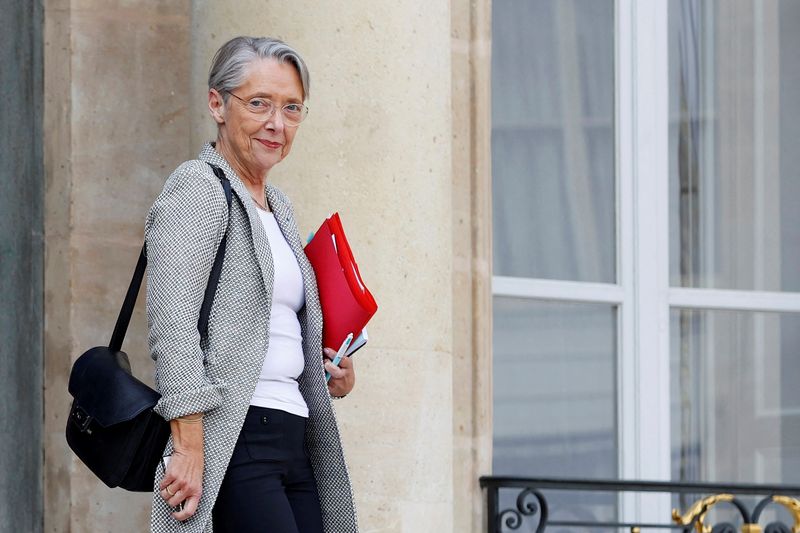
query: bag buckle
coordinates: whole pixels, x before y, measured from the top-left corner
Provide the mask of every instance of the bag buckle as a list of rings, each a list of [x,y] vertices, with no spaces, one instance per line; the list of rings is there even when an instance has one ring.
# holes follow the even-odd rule
[[[91,430],[88,427],[93,419],[83,408],[78,405],[74,405],[70,414],[75,424],[80,428],[81,432],[86,432],[91,434]]]

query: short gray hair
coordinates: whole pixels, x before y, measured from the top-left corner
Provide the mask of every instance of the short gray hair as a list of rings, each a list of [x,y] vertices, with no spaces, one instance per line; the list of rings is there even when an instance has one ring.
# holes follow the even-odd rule
[[[309,99],[310,79],[308,68],[298,52],[282,41],[274,38],[240,36],[232,39],[221,46],[214,56],[209,73],[208,85],[210,89],[216,89],[223,97],[223,101],[227,102],[229,93],[240,86],[245,82],[245,72],[248,65],[256,59],[274,59],[281,63],[290,62],[296,69],[301,79],[304,100]]]

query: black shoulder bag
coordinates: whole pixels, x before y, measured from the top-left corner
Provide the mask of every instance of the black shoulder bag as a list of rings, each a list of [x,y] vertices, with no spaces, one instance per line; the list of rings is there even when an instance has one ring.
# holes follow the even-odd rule
[[[120,487],[130,491],[149,492],[153,490],[156,467],[165,448],[170,432],[169,424],[153,410],[161,395],[132,375],[128,356],[121,348],[144,274],[147,260],[145,242],[108,347],[94,347],[83,354],[73,363],[68,388],[73,400],[66,427],[66,438],[70,447],[86,466],[109,487]],[[227,229],[217,251],[205,293],[197,326],[202,338],[206,337],[210,312],[223,264],[227,238]],[[221,168],[211,165],[215,174],[220,180],[224,189],[229,212],[232,200],[230,183]]]

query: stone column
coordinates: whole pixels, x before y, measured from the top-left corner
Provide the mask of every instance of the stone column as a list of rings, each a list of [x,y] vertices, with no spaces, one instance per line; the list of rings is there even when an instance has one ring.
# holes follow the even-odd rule
[[[4,2],[0,19],[0,86],[3,90],[0,154],[0,214],[0,356],[3,370],[0,374],[0,525],[0,532],[40,531],[42,526],[41,395],[43,358],[42,333],[43,198],[44,183],[42,165],[41,120],[42,98],[42,11],[38,2]]]
[[[63,437],[70,400],[66,386],[71,363],[83,350],[108,343],[142,244],[144,217],[168,174],[189,155],[189,0],[135,0],[117,3],[100,0],[45,0],[45,102],[44,125],[45,197],[45,408],[44,420],[45,494],[45,532],[137,532],[149,529],[150,495],[109,489],[95,478],[69,450]],[[152,383],[153,365],[147,350],[147,332],[142,291],[123,349],[129,354],[135,375]]]
[[[268,177],[292,198],[302,232],[314,231],[329,212],[339,211],[365,280],[378,301],[379,311],[370,325],[370,344],[355,356],[358,380],[354,393],[336,404],[363,531],[416,532],[453,531],[453,416],[452,375],[453,345],[452,148],[450,2],[441,0],[394,3],[358,0],[342,3],[305,0],[243,1],[235,2],[194,1],[192,5],[192,113],[193,149],[215,134],[205,106],[207,72],[213,52],[228,38],[241,34],[274,36],[284,39],[301,53],[312,71],[310,115],[299,131],[291,155]]]
[[[480,476],[490,474],[492,465],[492,301],[491,278],[492,267],[491,186],[491,0],[474,0],[470,2],[453,2],[452,7],[453,169],[453,244],[454,284],[453,288],[454,352],[453,381],[454,411],[454,532],[482,532],[485,521],[485,499],[478,482]]]

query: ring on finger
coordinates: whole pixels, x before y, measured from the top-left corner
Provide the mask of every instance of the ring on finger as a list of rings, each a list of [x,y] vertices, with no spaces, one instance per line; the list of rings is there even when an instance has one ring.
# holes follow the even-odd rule
[[[169,486],[165,487],[166,492],[171,496],[175,496],[176,494],[171,491],[169,487],[171,486],[167,485]]]

